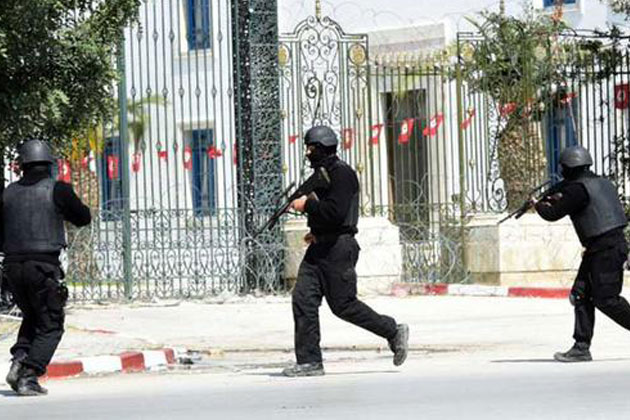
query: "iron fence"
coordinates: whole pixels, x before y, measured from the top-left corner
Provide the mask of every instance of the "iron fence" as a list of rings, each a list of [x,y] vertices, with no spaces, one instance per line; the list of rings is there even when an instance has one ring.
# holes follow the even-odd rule
[[[420,54],[371,55],[367,34],[346,34],[338,24],[327,17],[313,16],[300,23],[292,34],[282,34],[277,47],[281,136],[274,144],[262,142],[252,158],[240,159],[255,149],[244,149],[246,142],[237,138],[231,6],[226,0],[158,0],[144,2],[138,22],[126,30],[119,57],[118,108],[114,120],[106,121],[73,141],[61,154],[55,176],[73,184],[79,195],[93,210],[94,221],[90,227],[69,230],[69,249],[65,255],[71,296],[75,300],[169,297],[199,297],[223,292],[286,291],[281,259],[293,252],[281,241],[252,237],[251,222],[262,224],[266,208],[256,217],[255,191],[242,192],[253,164],[276,161],[270,148],[280,146],[282,163],[259,166],[282,177],[284,186],[304,180],[310,170],[305,163],[302,136],[314,123],[332,126],[341,137],[339,155],[356,170],[361,182],[361,216],[386,218],[399,229],[404,282],[468,281],[463,254],[466,221],[476,213],[502,212],[511,204],[506,181],[510,161],[498,156],[505,116],[490,98],[469,88],[467,81],[458,76],[457,66],[465,48],[473,48],[479,37],[471,33],[458,35],[458,57],[435,60]],[[565,82],[523,136],[512,140],[538,170],[526,172],[518,180],[523,190],[556,173],[558,150],[580,142],[595,155],[595,171],[615,177],[624,198],[628,192],[629,60],[626,40],[574,33],[567,36],[567,54],[585,55],[581,67],[565,67]],[[263,194],[281,194],[272,185]],[[264,106],[264,98],[256,98],[255,106]]]

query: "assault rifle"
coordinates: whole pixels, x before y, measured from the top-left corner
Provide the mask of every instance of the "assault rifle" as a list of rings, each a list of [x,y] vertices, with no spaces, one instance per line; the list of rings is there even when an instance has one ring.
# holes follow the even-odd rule
[[[292,202],[300,197],[305,195],[311,198],[318,199],[313,190],[327,188],[330,184],[330,178],[325,168],[319,166],[312,175],[294,190],[291,194],[286,196],[296,183],[292,183],[282,195],[287,197],[283,204],[280,206],[255,235],[255,237],[259,235],[267,229],[271,229],[278,221],[281,216],[288,210]]]
[[[531,198],[535,197],[537,201],[541,200],[543,198],[552,194],[555,188],[553,186],[542,191],[546,186],[550,185],[552,181],[548,180],[532,189],[528,194],[528,199],[524,201],[522,205],[517,209],[510,213],[505,217],[497,223],[500,224],[513,217],[515,217],[515,219],[519,219],[525,213],[533,206]]]

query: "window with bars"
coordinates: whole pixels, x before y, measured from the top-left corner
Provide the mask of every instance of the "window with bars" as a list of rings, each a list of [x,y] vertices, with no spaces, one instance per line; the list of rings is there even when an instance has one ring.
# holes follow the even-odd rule
[[[196,216],[214,216],[216,213],[215,164],[216,160],[211,156],[210,149],[213,145],[213,130],[209,129],[201,129],[191,131],[192,171],[192,191],[193,211]]]
[[[187,38],[189,50],[208,49],[211,47],[210,25],[210,0],[187,0]]]
[[[547,113],[544,119],[548,154],[548,167],[550,179],[560,179],[559,157],[562,150],[567,147],[576,145],[577,141],[576,128],[579,123],[577,100],[570,100],[555,104]]]
[[[545,8],[555,6],[557,0],[543,0],[543,5]],[[577,0],[564,0],[563,3],[565,5],[577,4]]]
[[[120,160],[120,153],[121,149],[120,138],[117,136],[106,138],[104,146],[103,153],[99,160],[99,177],[101,180],[101,208],[103,220],[108,221],[115,221],[121,219],[123,206],[122,183]]]

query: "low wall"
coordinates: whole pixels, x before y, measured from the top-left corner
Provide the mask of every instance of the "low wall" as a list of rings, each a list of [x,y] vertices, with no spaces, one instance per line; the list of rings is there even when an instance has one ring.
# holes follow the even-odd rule
[[[385,218],[375,217],[364,217],[359,220],[358,227],[359,231],[356,238],[361,249],[357,265],[358,285],[358,293],[363,295],[381,293],[389,294],[394,283],[400,281],[402,266],[402,255],[398,228]],[[285,278],[289,281],[295,281],[300,263],[307,247],[302,239],[308,231],[305,220],[293,220],[286,223],[284,232],[288,250],[285,262]]]
[[[534,213],[528,213],[517,220],[512,218],[500,225],[496,224],[506,215],[477,215],[467,225],[468,238],[465,248],[466,264],[474,283],[510,286],[542,286],[571,287],[581,260],[582,248],[568,217],[554,223],[546,222]]]

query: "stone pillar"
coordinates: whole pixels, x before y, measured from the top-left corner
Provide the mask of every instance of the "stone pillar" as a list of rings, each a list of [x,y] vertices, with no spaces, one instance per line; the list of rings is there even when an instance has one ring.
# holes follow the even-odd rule
[[[277,5],[275,0],[231,0],[232,20],[235,122],[237,147],[239,206],[244,237],[251,237],[273,211],[275,199],[282,189],[282,168],[278,62],[277,58],[278,44]],[[247,289],[272,289],[278,286],[282,271],[282,237],[279,225],[273,230],[258,237],[256,241],[246,240]]]
[[[467,224],[467,239],[465,247],[467,266],[473,283],[512,286],[571,287],[581,260],[582,247],[573,229],[570,219],[566,218],[553,223],[546,222],[535,213],[528,213],[517,220],[511,219],[498,226],[497,222],[506,215],[477,215]]]
[[[400,281],[402,270],[402,249],[400,243],[399,228],[391,223],[386,217],[361,217],[358,226],[359,232],[356,237],[361,250],[356,269],[358,278],[358,293],[362,295],[381,294],[390,294],[393,284]],[[285,226],[284,232],[288,250],[286,254],[284,276],[290,282],[295,282],[299,266],[307,247],[302,239],[308,231],[305,219],[289,221]]]

